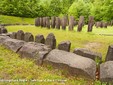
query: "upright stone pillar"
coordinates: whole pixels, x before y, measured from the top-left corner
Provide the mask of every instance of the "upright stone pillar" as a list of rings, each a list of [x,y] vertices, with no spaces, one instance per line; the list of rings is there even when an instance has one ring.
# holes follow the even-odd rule
[[[80,16],[79,22],[78,23],[78,27],[77,31],[79,32],[82,31],[82,28],[84,24],[84,16]]]
[[[67,25],[67,21],[66,17],[63,17],[62,20],[61,25],[62,23],[62,29],[65,30]]]
[[[46,27],[49,28],[50,28],[50,18],[48,17],[46,17]]]
[[[40,26],[40,18],[36,18],[35,21],[35,26]]]
[[[55,28],[55,23],[56,19],[57,18],[53,17],[51,19],[51,27],[54,28]]]
[[[56,41],[55,37],[53,33],[49,33],[51,34],[48,34],[47,38],[46,36],[45,44],[48,45],[53,49],[57,48],[56,47]]]
[[[43,43],[44,45],[45,41],[44,36],[40,34],[39,34],[35,36],[35,42],[39,43]]]
[[[74,27],[74,22],[75,24],[74,20],[75,21],[73,16],[70,16],[69,23],[69,30],[72,31]]]
[[[24,34],[24,41],[29,42],[33,42],[34,41],[34,37],[31,33],[27,32]]]
[[[90,15],[88,24],[88,28],[87,32],[92,32],[94,22],[94,18],[95,17],[91,16]]]
[[[24,32],[21,30],[20,29],[17,33],[17,39],[20,40],[24,40]]]
[[[103,22],[102,26],[103,24],[103,28],[107,28],[107,22]]]
[[[16,39],[17,37],[17,32],[11,32],[13,33],[9,36],[13,39]]]
[[[106,57],[106,61],[113,61],[113,45],[110,45],[108,49],[108,51]]]
[[[70,51],[71,43],[70,41],[63,41],[58,44],[58,49],[61,50],[68,51],[69,52]]]
[[[43,27],[43,18],[40,18],[40,26]]]
[[[1,33],[8,33],[7,29],[4,27],[2,28],[1,29]]]
[[[56,17],[56,28],[59,29],[60,29],[60,24],[61,22],[59,17]]]
[[[43,27],[46,27],[46,17],[43,17]]]

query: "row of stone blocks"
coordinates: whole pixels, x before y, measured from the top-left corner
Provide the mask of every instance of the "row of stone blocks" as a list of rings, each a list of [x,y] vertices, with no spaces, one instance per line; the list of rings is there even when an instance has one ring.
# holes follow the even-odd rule
[[[96,28],[100,28],[98,27],[103,28],[108,28],[106,27],[110,24],[109,23],[100,21],[101,22],[96,22],[95,24]]]
[[[34,59],[37,64],[42,65],[51,65],[56,68],[63,69],[69,73],[70,74],[76,76],[82,76],[82,77],[95,80],[96,72],[96,62],[94,61],[97,57],[101,62],[102,58],[101,54],[93,52],[89,50],[83,49],[75,49],[73,53],[69,52],[65,52],[69,50],[60,49],[62,50],[56,49],[52,49],[50,45],[45,45],[40,43],[32,42],[26,42],[22,40],[13,39],[9,37],[9,34],[1,34],[0,37],[0,44],[5,46],[7,48],[15,52],[20,54],[21,57],[25,57],[29,58]],[[103,82],[112,82],[113,80],[113,72],[112,74],[113,66],[113,57],[112,59],[113,53],[113,46],[109,46],[108,52],[106,58],[106,62],[101,64],[100,64],[98,72],[100,77],[99,79]],[[69,46],[69,40],[68,43],[63,46]],[[100,61],[99,63],[101,63]],[[61,44],[62,46],[62,43]]]
[[[66,30],[66,26],[69,25],[68,28],[70,31],[74,30],[74,26],[78,24],[78,29],[77,30],[78,32],[82,31],[82,27],[84,26],[84,16],[80,16],[80,18],[78,22],[77,22],[73,16],[70,16],[69,20],[68,21],[68,17],[64,16],[63,18],[55,17],[51,17],[51,19],[48,17],[40,17],[42,18],[39,17],[35,19],[35,26],[38,26],[50,28],[51,26],[51,28],[55,28],[60,29],[61,26],[63,30]],[[92,30],[92,28],[94,24],[94,18],[95,17],[91,16],[90,15],[88,24],[88,28],[87,32],[91,32]]]
[[[78,50],[75,50],[74,53],[68,52],[62,50],[54,49],[50,48],[50,46],[39,43],[33,42],[26,42],[22,40],[13,39],[8,36],[2,35],[0,37],[0,45],[2,45],[11,50],[19,54],[23,59],[24,57],[29,58],[35,60],[35,62],[39,65],[51,65],[55,68],[62,69],[66,71],[71,75],[81,77],[81,76],[87,79],[90,79],[95,80],[96,72],[96,63],[91,57],[96,54],[93,54],[89,53],[92,52],[85,49],[79,49],[79,53]],[[112,73],[113,67],[113,61],[107,61],[107,62],[100,64],[99,69],[100,77],[99,79],[103,82],[112,82],[113,78],[113,71]]]
[[[84,21],[85,23],[84,18],[84,16],[80,16],[79,21],[76,21],[74,17],[75,16],[70,16],[68,20],[68,17],[65,16],[61,18],[57,17],[51,17],[51,19],[48,17],[39,17],[35,19],[35,26],[38,26],[50,28],[51,26],[51,28],[55,28],[60,29],[61,26],[63,30],[65,30],[67,25],[69,27],[67,28],[71,31],[74,30],[74,26],[78,24],[77,32],[78,30],[78,32],[82,31],[83,25],[84,27]],[[113,21],[110,22],[112,23],[99,21],[97,22],[94,21],[94,17],[93,16],[89,16],[88,24],[88,28],[87,32],[92,32],[92,30],[95,23],[96,28],[100,27],[101,28],[107,28],[108,25],[111,25],[112,26]]]
[[[73,53],[64,51],[62,50],[54,49],[50,48],[50,46],[39,43],[33,42],[26,42],[22,40],[13,39],[7,36],[0,36],[0,44],[13,51],[19,54],[20,54],[20,55],[23,59],[24,57],[32,59],[38,64],[41,65],[51,65],[56,68],[62,69],[66,71],[71,75],[78,76],[83,76],[89,79],[95,79],[96,66],[96,62],[94,60],[80,56]]]

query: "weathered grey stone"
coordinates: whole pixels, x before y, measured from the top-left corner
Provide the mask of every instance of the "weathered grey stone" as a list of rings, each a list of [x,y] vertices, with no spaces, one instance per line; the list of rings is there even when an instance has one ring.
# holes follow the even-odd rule
[[[103,22],[101,20],[100,24],[100,28],[103,28],[103,24],[102,26]]]
[[[66,17],[63,17],[62,19],[61,26],[62,24],[62,29],[65,30],[66,29],[67,21]]]
[[[62,42],[58,44],[58,49],[61,50],[68,51],[69,52],[70,51],[71,43],[70,41],[62,41]]]
[[[13,33],[9,36],[13,39],[16,39],[17,37],[17,32],[11,32]]]
[[[99,28],[103,28],[103,22],[101,21],[97,21],[99,22],[96,22],[95,26],[96,24],[96,28],[101,27]]]
[[[94,52],[85,48],[77,48],[75,49],[74,49],[73,53],[78,54],[76,55],[81,55],[81,56],[89,58],[94,60],[98,59],[100,62],[101,64],[102,60],[102,56],[101,53]]]
[[[66,22],[66,26],[70,25],[69,24],[69,22],[68,15],[65,15]]]
[[[56,18],[54,17],[52,17],[51,22],[51,27],[54,28],[55,28],[55,24]]]
[[[53,49],[57,48],[56,47],[56,41],[55,37],[53,33],[49,33],[51,34],[48,34],[47,38],[46,36],[45,44],[48,45]]]
[[[40,18],[40,26],[43,27],[43,18]]]
[[[61,21],[59,17],[56,17],[56,28],[59,29],[60,29],[60,25]]]
[[[38,64],[42,64],[43,57],[44,59],[45,57],[49,52],[50,50],[51,52],[51,48],[43,44],[34,42],[29,42],[27,43],[20,49],[18,53],[19,53],[22,58],[27,57],[25,58],[29,58],[35,60],[36,63]]]
[[[46,27],[46,17],[43,17],[43,27]]]
[[[106,62],[101,64],[100,67],[100,81],[103,82],[113,82],[113,61],[108,61]],[[112,85],[111,83],[110,85]]]
[[[6,24],[2,24],[0,25],[4,27],[5,25]]]
[[[46,17],[46,27],[49,28],[50,28],[50,18],[48,17]]]
[[[35,26],[40,26],[40,18],[39,17],[35,19]]]
[[[24,41],[29,42],[30,42],[34,41],[34,37],[30,32],[26,32],[24,35]]]
[[[104,28],[107,28],[107,22],[103,22],[102,24]]]
[[[75,24],[74,20],[75,21],[73,16],[70,16],[69,23],[69,30],[72,31],[74,27],[74,22]]]
[[[2,33],[2,29],[5,27],[0,25],[0,35]]]
[[[96,63],[92,60],[88,58],[83,57],[70,52],[63,51],[61,50],[55,49],[51,51],[46,57],[43,62],[44,65],[51,65],[55,68],[61,69],[65,70],[65,71],[73,76],[77,76],[82,77],[80,76],[90,79],[95,79],[96,65]]]
[[[96,28],[100,27],[101,22],[100,24],[100,22],[96,22],[95,26],[96,24]]]
[[[87,32],[92,32],[93,27],[94,23],[94,18],[95,17],[91,16],[89,18],[88,24],[88,28]]]
[[[44,36],[40,34],[38,35],[36,35],[35,38],[35,42],[39,43],[43,43],[44,45],[45,41]]]
[[[1,28],[1,33],[7,33],[8,32],[6,28],[2,27],[4,28]]]
[[[80,16],[79,22],[78,23],[78,27],[77,31],[79,32],[82,31],[82,28],[84,24],[84,16]]]
[[[1,33],[1,27],[0,29],[0,35]]]
[[[108,49],[105,61],[113,61],[113,45],[110,45],[108,48]]]
[[[3,44],[5,47],[15,52],[19,52],[17,51],[26,43],[24,41],[15,39],[6,39]]]
[[[17,39],[20,40],[24,40],[24,32],[21,30],[20,29],[17,33]]]
[[[10,37],[6,36],[0,36],[0,45],[2,45],[6,39],[10,39]]]
[[[13,32],[11,32],[7,33],[4,33],[0,34],[0,36],[9,36],[9,38],[12,33]]]
[[[5,35],[10,37],[12,34],[12,32],[8,32],[9,33],[5,33],[7,34]]]

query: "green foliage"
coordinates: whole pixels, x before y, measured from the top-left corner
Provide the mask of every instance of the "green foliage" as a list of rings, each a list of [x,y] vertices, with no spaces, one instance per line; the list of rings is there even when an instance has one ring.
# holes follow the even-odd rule
[[[103,20],[109,20],[113,19],[113,0],[104,0],[103,10],[106,11],[102,14],[104,14]]]
[[[78,20],[80,16],[84,16],[86,20],[87,23],[90,11],[88,10],[90,10],[90,6],[89,3],[86,3],[82,0],[78,0],[78,1],[73,3],[70,8],[69,11],[69,15],[71,15],[76,16],[74,17]]]
[[[95,16],[95,20],[100,21],[98,20],[103,20],[103,10],[104,12],[103,8],[102,4],[103,6],[103,0],[95,0],[93,4],[92,3],[91,12],[90,11],[91,15]]]
[[[95,0],[93,4],[92,5],[90,14],[94,16],[96,21],[98,20],[99,21],[100,20],[109,21],[113,19],[113,7],[112,9],[113,5],[113,0]]]
[[[61,9],[61,4],[60,0],[52,0],[50,4],[49,9],[50,14],[48,15],[53,16],[57,16],[61,13],[62,7]]]
[[[6,15],[10,15],[24,17],[36,17],[53,16],[66,15],[70,16],[72,15],[78,20],[80,16],[84,16],[85,18],[86,23],[88,20],[89,15],[94,16],[96,21],[101,21],[99,20],[108,21],[113,20],[113,0],[0,0],[0,13]]]
[[[2,0],[1,2],[0,9],[1,9],[0,13],[2,14],[9,15],[13,15],[23,17],[34,17],[36,15],[35,10],[36,7],[37,9],[39,5],[38,4],[39,0],[18,0],[20,1],[16,0]]]
[[[61,1],[62,9],[62,14],[67,15],[69,13],[67,12],[71,5],[73,4],[74,0],[63,0]]]
[[[79,16],[78,15],[76,4],[75,1],[71,6],[68,11],[69,16],[74,16],[77,20]]]

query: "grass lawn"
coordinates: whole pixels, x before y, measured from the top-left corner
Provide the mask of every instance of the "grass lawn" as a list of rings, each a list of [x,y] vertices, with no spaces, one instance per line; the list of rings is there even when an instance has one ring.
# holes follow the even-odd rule
[[[108,29],[104,28],[95,28],[94,26],[93,32],[88,33],[87,30],[87,26],[84,26],[83,31],[81,32],[76,32],[77,27],[74,28],[74,31],[62,30],[52,29],[52,28],[50,29],[38,27],[33,26],[29,25],[30,26],[8,26],[7,28],[9,32],[17,32],[19,30],[23,30],[25,32],[31,32],[34,36],[38,34],[43,34],[45,37],[45,39],[47,35],[52,32],[53,33],[55,34],[57,42],[57,44],[62,41],[68,40],[71,41],[72,45],[71,46],[71,51],[73,51],[75,47],[76,48],[87,48],[92,50],[96,52],[100,52],[102,55],[102,57],[103,61],[104,61],[108,48],[109,45],[113,43],[113,36],[108,36],[98,35],[101,34],[113,34],[113,28],[111,27],[106,28]]]
[[[17,24],[15,23],[24,24],[34,24],[34,19],[32,18],[27,18],[17,17],[4,15],[0,15],[0,23],[3,24],[8,24],[6,23],[11,24]]]
[[[63,71],[60,71],[52,68],[51,66],[45,67],[38,66],[34,64],[32,60],[25,59],[21,59],[18,54],[15,53],[6,49],[2,46],[0,46],[0,85],[100,85],[100,82],[98,81],[94,81],[96,82],[89,81],[75,77],[67,77],[63,75]],[[76,48],[87,48],[93,50],[93,51],[102,53],[102,58],[104,62],[105,58],[108,48],[109,45],[113,43],[113,36],[108,36],[98,35],[101,34],[109,34],[113,35],[113,27],[103,28],[95,28],[94,26],[93,32],[89,33],[87,33],[87,26],[84,26],[82,32],[76,32],[77,28],[76,26],[74,29],[74,31],[62,30],[52,29],[52,28],[50,29],[32,26],[31,25],[25,26],[20,25],[18,26],[7,26],[8,32],[17,32],[18,30],[22,30],[25,32],[31,32],[34,36],[38,34],[43,34],[45,38],[50,33],[54,33],[56,37],[57,42],[57,46],[59,42],[67,40],[71,41],[72,45],[71,46],[71,51],[73,51],[75,47]],[[25,18],[9,16],[0,15],[0,23],[4,23],[13,24],[17,23],[24,24],[34,24],[34,19],[32,18]],[[3,83],[1,79],[8,80],[12,79],[15,80],[22,79],[27,80],[26,82],[22,82],[22,80],[21,80],[17,82],[6,82],[5,80]],[[57,81],[63,79],[67,81],[61,82]],[[51,80],[55,80],[54,82],[50,81],[48,81]],[[47,80],[48,78],[50,80],[47,81],[43,81],[46,80]],[[36,82],[35,80],[39,79]],[[102,84],[105,85],[107,84]],[[34,83],[33,81],[34,80]]]
[[[85,80],[79,78],[71,77],[66,77],[62,75],[62,71],[56,70],[48,66],[49,67],[42,67],[34,64],[33,61],[29,60],[24,58],[25,59],[21,59],[18,54],[15,53],[4,48],[5,47],[0,46],[0,85],[93,85],[97,84],[95,85],[100,85],[100,82],[98,81],[94,82]],[[8,83],[8,79],[10,81],[11,79],[14,81],[9,82]],[[57,80],[65,80],[61,82]],[[2,80],[3,78],[4,82]],[[35,81],[36,80],[38,81]],[[55,81],[52,81],[53,80]]]

